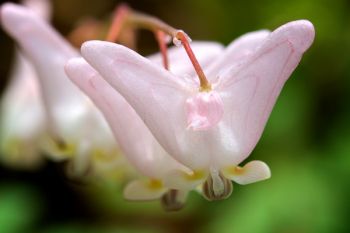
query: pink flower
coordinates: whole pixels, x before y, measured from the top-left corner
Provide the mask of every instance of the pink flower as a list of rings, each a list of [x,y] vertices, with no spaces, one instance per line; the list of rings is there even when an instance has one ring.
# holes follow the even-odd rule
[[[12,67],[10,82],[1,100],[0,132],[1,136],[0,147],[2,156],[0,157],[6,164],[17,167],[24,168],[34,168],[41,164],[43,158],[39,151],[39,139],[43,136],[45,125],[45,119],[43,106],[38,85],[36,72],[32,64],[28,60],[20,51],[16,50],[13,69]],[[51,11],[51,6],[48,0],[26,0],[22,3],[36,14],[46,20],[50,19]]]
[[[47,151],[50,156],[56,160],[72,159],[71,168],[72,175],[80,175],[84,173],[90,164],[90,158],[97,152],[110,153],[114,153],[119,149],[109,128],[102,115],[92,103],[67,77],[64,71],[64,65],[69,58],[80,56],[79,53],[43,19],[30,9],[22,6],[10,3],[7,3],[1,6],[1,23],[6,32],[16,40],[21,50],[28,58],[33,65],[36,71],[41,95],[43,101],[45,113],[45,135],[39,143],[41,148]]]
[[[110,85],[124,97],[140,116],[158,141],[173,158],[193,170],[193,177],[188,177],[180,170],[166,177],[167,181],[172,188],[181,189],[195,180],[202,182],[204,195],[210,200],[226,198],[232,190],[230,179],[241,184],[246,184],[269,178],[270,171],[267,165],[260,161],[253,161],[248,163],[243,167],[237,166],[249,156],[259,139],[275,102],[285,82],[299,63],[303,53],[310,47],[314,38],[314,29],[312,24],[304,19],[285,24],[271,33],[265,31],[244,36],[227,48],[226,52],[207,69],[206,73],[211,85],[210,88],[202,89],[195,80],[186,79],[165,70],[135,52],[120,45],[99,41],[92,41],[84,43],[81,50],[83,56],[103,77]],[[196,104],[191,106],[191,102]]]
[[[6,163],[13,166],[30,168],[40,164],[42,161],[42,157],[39,151],[39,142],[44,133],[45,125],[45,115],[42,101],[41,101],[39,89],[37,81],[36,73],[32,65],[18,50],[16,53],[15,65],[12,72],[11,82],[1,99],[1,126],[0,130],[1,138],[1,159]]]
[[[66,68],[66,73],[92,100],[105,116],[118,142],[123,153],[140,173],[147,178],[141,178],[129,183],[123,192],[126,199],[133,200],[149,200],[163,198],[167,208],[177,208],[181,206],[185,199],[189,190],[185,187],[180,190],[169,190],[169,186],[165,185],[164,181],[169,173],[178,169],[189,176],[193,174],[191,170],[187,168],[175,160],[162,148],[141,119],[134,110],[119,93],[112,88],[84,59],[75,58],[68,61]],[[186,58],[185,52],[179,48],[171,48],[169,52],[171,72],[184,74],[192,72],[190,63]],[[200,60],[207,64],[222,51],[222,47],[216,43],[204,42],[194,42],[194,49],[200,51],[207,51],[199,56]],[[161,64],[161,56],[158,54],[149,57],[150,61],[157,65]],[[175,199],[167,201],[167,194],[174,195]]]

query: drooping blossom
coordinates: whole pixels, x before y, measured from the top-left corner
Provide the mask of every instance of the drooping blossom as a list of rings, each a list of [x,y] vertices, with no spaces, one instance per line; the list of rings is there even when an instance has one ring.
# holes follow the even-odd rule
[[[14,64],[11,73],[10,82],[1,99],[0,138],[1,160],[8,165],[21,168],[34,168],[41,164],[43,159],[39,149],[39,143],[40,139],[43,135],[45,126],[45,119],[43,106],[38,85],[37,74],[33,66],[27,58],[16,48],[14,59]],[[49,20],[51,13],[51,6],[49,1],[45,0],[24,0],[23,4],[44,20]]]
[[[25,54],[36,69],[45,111],[45,118],[46,122],[45,131],[46,134],[40,142],[40,146],[55,160],[71,160],[70,172],[74,175],[81,175],[89,168],[91,159],[97,154],[99,158],[109,154],[118,154],[118,147],[109,128],[102,115],[92,103],[67,77],[64,72],[64,65],[69,58],[76,57],[80,54],[59,34],[44,20],[28,8],[18,5],[10,3],[2,4],[1,11],[1,22],[4,29],[9,35],[15,39],[21,50]],[[117,158],[121,156],[113,156]]]
[[[34,167],[42,162],[42,157],[40,153],[39,146],[40,137],[44,134],[45,118],[44,111],[36,78],[36,72],[26,58],[17,51],[15,56],[16,58],[12,73],[11,82],[4,94],[1,100],[1,155],[1,160],[8,164],[17,167],[25,167],[29,168]]]
[[[74,58],[69,61],[66,66],[66,71],[71,80],[77,84],[93,101],[102,112],[109,123],[120,146],[124,154],[142,175],[146,177],[134,181],[128,184],[124,191],[125,198],[132,200],[149,200],[161,198],[167,209],[176,209],[181,207],[187,195],[188,189],[176,190],[171,190],[163,183],[166,175],[175,170],[180,170],[190,176],[193,172],[175,160],[162,148],[141,119],[123,97],[110,86],[84,59]],[[186,58],[185,52],[179,48],[174,47],[169,49],[170,71],[179,74],[190,74],[192,68],[190,63]],[[200,51],[207,51],[199,56],[202,61],[207,64],[222,51],[222,46],[216,43],[204,42],[194,42],[194,49]],[[147,58],[151,61],[159,66],[161,65],[161,58],[160,53]]]
[[[38,72],[48,120],[46,140],[42,144],[46,151],[57,160],[68,159],[73,159],[73,174],[81,174],[90,166],[102,173],[108,170],[113,174],[113,170],[123,169],[123,163],[119,161],[119,151],[106,123],[99,112],[82,92],[75,87],[67,78],[63,71],[63,65],[68,59],[79,55],[51,26],[33,15],[31,12],[24,8],[13,4],[6,4],[2,7],[3,23],[4,27],[9,33],[19,44],[33,62]],[[205,64],[222,50],[222,46],[215,43],[199,43],[194,44],[194,50],[203,51],[200,60]],[[184,53],[179,49],[175,49],[169,53],[171,59],[178,62],[172,69],[175,73],[179,70],[183,69],[181,63],[188,63],[174,59]],[[150,58],[155,64],[160,63],[159,55],[155,55]]]
[[[135,52],[120,45],[101,41],[91,41],[83,44],[81,51],[84,58],[102,75],[104,79],[124,97],[140,116],[158,141],[170,155],[193,171],[192,176],[188,176],[180,170],[168,175],[166,183],[174,189],[181,189],[193,183],[198,184],[195,180],[202,182],[203,195],[211,200],[226,198],[232,190],[230,179],[240,184],[246,184],[269,178],[271,171],[263,161],[252,161],[247,163],[243,167],[239,166],[251,153],[259,139],[276,100],[284,84],[298,64],[303,54],[312,44],[314,37],[314,29],[312,24],[304,19],[285,24],[268,35],[258,43],[251,47],[247,45],[248,54],[235,55],[234,45],[205,72],[209,81],[205,84],[197,82],[197,78],[193,76],[193,81],[179,77],[157,66]]]

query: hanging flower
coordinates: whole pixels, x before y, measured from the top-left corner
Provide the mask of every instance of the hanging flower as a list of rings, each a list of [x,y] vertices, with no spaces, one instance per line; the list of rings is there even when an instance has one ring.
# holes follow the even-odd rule
[[[8,165],[20,168],[34,168],[42,163],[43,157],[39,151],[39,142],[44,132],[45,124],[45,119],[43,105],[40,95],[37,78],[37,74],[32,64],[28,60],[20,51],[16,50],[14,61],[14,65],[11,73],[10,82],[1,100],[1,112],[0,131],[1,137],[0,147],[2,156],[1,160]],[[51,6],[49,2],[45,0],[24,0],[23,4],[44,20],[49,20],[51,13]]]
[[[42,157],[39,148],[39,142],[44,132],[45,124],[45,118],[44,111],[39,92],[36,73],[29,61],[19,52],[17,50],[16,55],[15,64],[12,71],[11,82],[7,88],[1,100],[1,152],[2,156],[1,159],[7,164],[17,167],[34,168],[42,162]]]
[[[44,20],[28,8],[18,5],[10,3],[6,3],[1,8],[2,25],[6,32],[15,39],[21,49],[32,63],[36,70],[45,111],[45,131],[46,135],[40,143],[42,148],[55,160],[64,160],[69,159],[72,161],[69,168],[72,175],[79,176],[85,173],[89,169],[91,158],[96,154],[118,154],[118,147],[109,128],[102,115],[92,103],[67,77],[64,72],[64,64],[69,58],[79,56],[79,53]]]
[[[114,175],[127,167],[111,134],[107,125],[99,112],[85,95],[73,85],[63,72],[63,66],[67,59],[80,55],[75,49],[46,23],[24,8],[13,4],[6,4],[2,7],[3,23],[4,28],[13,36],[33,62],[38,72],[48,120],[47,131],[48,135],[42,144],[45,150],[56,160],[72,159],[71,168],[73,175],[81,175],[89,169],[93,169],[98,174]],[[208,63],[222,51],[222,46],[216,43],[204,42],[194,42],[194,49],[199,52],[199,59],[204,65]],[[171,65],[171,70],[176,73],[191,73],[190,62],[184,59],[185,52],[178,48],[169,49],[169,57],[174,61]],[[150,56],[150,60],[156,64],[161,64],[161,54]],[[126,124],[125,127],[132,128],[131,124]],[[138,141],[138,138],[133,138],[133,141]]]
[[[123,153],[140,173],[147,178],[142,178],[135,180],[127,185],[124,191],[125,198],[131,200],[151,200],[161,198],[166,209],[171,210],[175,210],[181,208],[187,196],[189,189],[172,190],[163,183],[167,174],[176,170],[180,170],[190,176],[193,172],[175,160],[162,148],[141,119],[121,95],[117,92],[82,58],[73,58],[66,64],[66,72],[73,82],[77,84],[92,100],[105,116],[120,146]],[[179,48],[174,47],[169,50],[169,60],[175,62],[170,64],[170,72],[181,74],[187,74],[191,73],[192,67],[190,63],[186,58],[185,52]],[[215,43],[205,42],[194,42],[194,48],[199,51],[206,51],[206,53],[201,52],[200,60],[207,64],[222,51],[222,46]],[[149,60],[155,64],[161,65],[161,54],[149,56]]]
[[[192,170],[193,174],[189,176],[180,170],[166,176],[167,185],[175,189],[181,189],[203,183],[203,193],[206,198],[213,200],[226,198],[231,193],[232,187],[230,179],[240,184],[246,184],[270,178],[270,170],[264,162],[258,161],[251,161],[242,167],[238,165],[249,156],[259,139],[275,102],[285,82],[299,63],[302,55],[312,44],[314,37],[314,29],[312,24],[305,20],[301,20],[288,23],[275,30],[254,46],[247,45],[243,50],[248,49],[247,55],[238,48],[242,53],[235,56],[235,44],[206,70],[207,80],[190,53],[189,54],[198,74],[200,82],[194,76],[192,81],[178,76],[161,68],[135,52],[120,45],[101,41],[92,41],[84,43],[81,50],[83,56],[103,77],[108,83],[124,97],[140,116],[159,142],[171,156]],[[189,45],[185,43],[184,34],[180,32],[174,39],[180,39],[187,51]]]

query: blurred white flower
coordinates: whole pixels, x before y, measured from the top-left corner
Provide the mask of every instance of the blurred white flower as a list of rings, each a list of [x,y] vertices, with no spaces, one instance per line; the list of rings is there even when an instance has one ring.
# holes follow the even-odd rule
[[[38,85],[37,74],[33,66],[27,58],[18,50],[16,50],[9,84],[4,94],[1,99],[0,136],[0,149],[2,155],[0,159],[5,163],[11,166],[30,169],[35,168],[42,163],[43,157],[39,149],[39,143],[40,139],[43,135],[45,126],[45,119],[43,106]],[[49,20],[51,15],[51,6],[50,1],[44,0],[24,0],[22,3],[37,15],[45,20]]]
[[[87,97],[69,80],[64,72],[64,65],[68,59],[79,55],[79,53],[45,21],[28,8],[18,5],[10,3],[6,3],[1,8],[2,25],[6,32],[15,39],[21,49],[28,57],[36,69],[44,106],[46,124],[45,129],[46,134],[43,138],[40,143],[43,148],[49,156],[56,160],[71,160],[69,170],[73,176],[78,176],[83,174],[91,167],[91,158],[96,157],[100,158],[109,157],[107,154],[115,154],[114,158],[119,160],[123,157],[118,155],[119,151],[118,147],[108,126],[102,115]],[[107,159],[109,163],[111,159]]]

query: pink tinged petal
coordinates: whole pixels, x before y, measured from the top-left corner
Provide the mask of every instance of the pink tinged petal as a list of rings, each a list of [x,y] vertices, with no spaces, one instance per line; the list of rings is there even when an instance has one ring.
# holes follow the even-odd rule
[[[193,97],[191,97],[186,100],[188,129],[197,130],[208,130],[217,125],[217,124],[222,118],[224,112],[223,107],[223,103],[219,94],[214,91],[208,92],[200,92]]]
[[[267,164],[261,161],[251,161],[244,166],[242,167],[237,167],[235,166],[224,169],[223,174],[228,178],[239,184],[245,185],[248,184],[268,179],[271,177],[271,173],[270,169]]]
[[[214,61],[209,65],[207,72],[207,76],[212,79],[216,77],[221,73],[225,71],[224,67],[228,68],[233,65],[237,65],[241,63],[255,51],[262,43],[266,39],[271,32],[267,30],[259,30],[261,31],[250,32],[243,35],[236,39],[228,45],[224,52]]]
[[[51,26],[29,9],[12,3],[7,3],[1,6],[1,22],[4,29],[13,37],[33,63],[38,73],[46,108],[49,112],[51,117],[58,116],[55,121],[62,119],[62,114],[73,115],[80,115],[82,110],[76,108],[81,102],[86,100],[78,88],[74,86],[64,73],[64,65],[66,60],[79,54],[74,50],[65,39],[54,30]]]
[[[48,137],[43,138],[40,145],[53,159],[62,160],[73,154],[82,155],[79,157],[86,157],[85,161],[88,161],[88,154],[94,149],[102,147],[115,148],[116,146],[110,138],[114,139],[102,116],[83,93],[68,79],[64,71],[64,65],[68,59],[73,57],[78,56],[78,52],[43,19],[27,8],[14,4],[6,3],[1,8],[1,15],[3,27],[17,42],[36,68],[38,75],[48,120],[47,129]],[[64,147],[59,146],[56,139],[64,141]],[[84,143],[88,143],[89,149],[83,149]]]
[[[203,142],[199,135],[187,129],[186,111],[185,110],[186,100],[192,93],[181,78],[175,76],[131,50],[119,45],[111,43],[99,41],[91,41],[83,44],[82,49],[82,54],[87,61],[101,74],[104,79],[124,97],[140,116],[156,138],[167,151],[177,160],[192,169],[198,169],[208,166],[210,157],[209,151],[202,146]],[[191,138],[197,138],[197,142],[193,141]]]
[[[52,13],[52,9],[51,0],[23,0],[22,3],[25,6],[29,8],[33,11],[39,16],[44,19],[48,21],[50,20]]]
[[[120,147],[127,159],[144,175],[151,177],[163,178],[165,173],[173,169],[185,169],[184,167],[169,156],[159,144],[134,110],[119,93],[112,88],[83,58],[75,58],[68,61],[65,68],[68,75],[71,80],[88,95],[104,115],[109,124]]]
[[[186,52],[182,46],[178,47],[174,46],[168,49],[169,66],[169,70],[176,75],[188,75],[192,76],[195,75],[195,71],[188,56]],[[205,42],[195,41],[190,44],[199,62],[204,69],[216,59],[222,53],[224,48],[221,44],[212,42]],[[162,57],[160,53],[146,57],[153,62],[160,66],[162,65]]]
[[[34,68],[25,57],[17,51],[15,58],[15,65],[13,67],[9,85],[1,99],[0,120],[0,150],[2,155],[1,158],[6,163],[17,167],[34,168],[42,162],[42,155],[39,153],[38,142],[44,131],[45,119],[45,115],[42,103],[40,97],[39,89]]]
[[[10,134],[15,134],[11,136],[23,137],[29,140],[32,137],[38,136],[43,130],[45,122],[44,121],[44,112],[42,103],[40,97],[39,89],[34,68],[31,65],[20,53],[17,53],[16,58],[16,62],[11,79],[11,82],[2,99],[1,104],[3,117],[1,119],[4,123],[2,128]]]
[[[298,64],[304,52],[309,48],[313,41],[314,37],[314,27],[309,21],[301,20],[286,24],[276,30],[269,35],[256,52],[249,57],[244,63],[238,66],[234,66],[226,71],[220,78],[221,80],[216,89],[221,94],[224,104],[225,111],[223,119],[224,125],[230,128],[239,147],[239,151],[235,154],[230,155],[226,154],[220,154],[220,160],[222,165],[227,164],[237,164],[244,160],[251,152],[255,146],[261,135],[274,104],[284,84]]]

